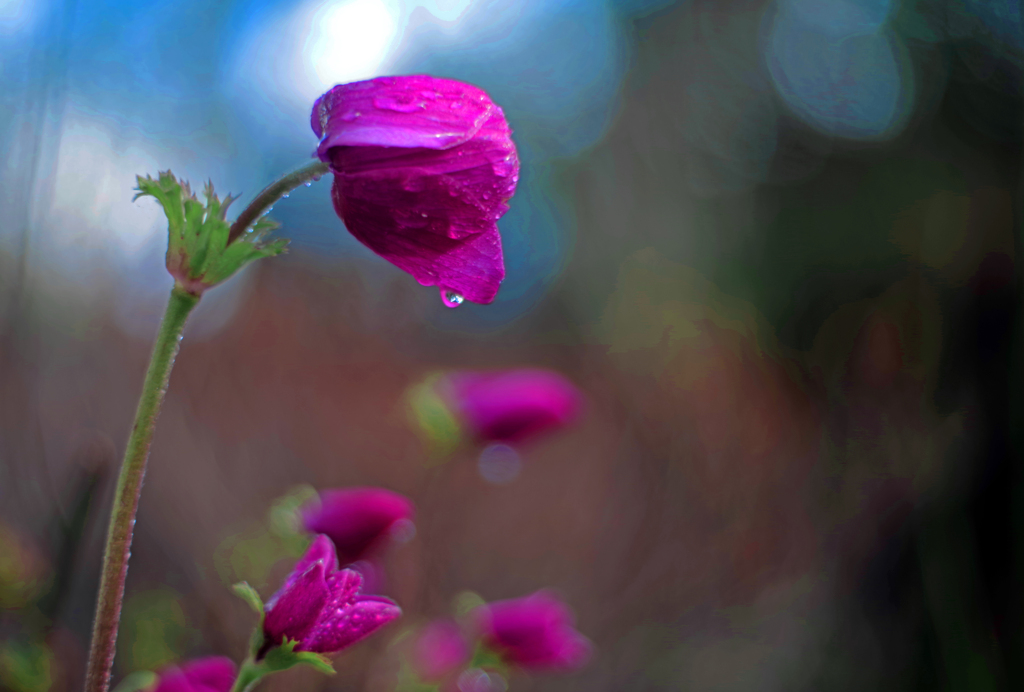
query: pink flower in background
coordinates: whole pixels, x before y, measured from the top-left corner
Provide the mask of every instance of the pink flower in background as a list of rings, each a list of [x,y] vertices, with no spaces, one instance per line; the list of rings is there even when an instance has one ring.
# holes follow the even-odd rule
[[[354,570],[339,569],[334,547],[327,536],[319,535],[287,578],[284,585],[267,601],[264,632],[268,645],[280,645],[286,638],[299,641],[295,650],[326,654],[337,652],[361,640],[401,615],[401,609],[392,600],[378,596],[361,595],[362,577]]]
[[[368,487],[356,487],[322,491],[319,495],[319,500],[314,500],[303,507],[300,512],[303,524],[307,531],[318,534],[326,534],[334,544],[341,565],[350,564],[370,556],[381,548],[393,535],[396,529],[410,522],[414,514],[414,505],[407,497],[382,488]]]
[[[492,302],[505,275],[497,221],[507,210],[518,180],[519,161],[503,111],[479,88],[453,80],[417,75],[381,78],[336,86],[318,99],[311,114],[311,126],[321,141],[316,153],[335,173],[332,196],[336,210],[350,232],[367,247],[408,273],[423,285],[438,285],[447,304],[453,306],[464,299],[479,303]]]
[[[171,666],[160,672],[159,681],[152,692],[229,692],[236,678],[236,667],[233,661],[225,657],[214,656],[193,660],[181,666]]]
[[[413,666],[421,679],[428,681],[437,681],[457,671],[469,662],[471,653],[469,646],[458,625],[452,620],[438,620],[429,624],[422,629],[414,641],[411,654]]]
[[[518,442],[543,432],[563,427],[576,418],[581,408],[582,398],[577,388],[565,377],[555,372],[537,369],[519,369],[499,372],[453,372],[444,377],[438,384],[438,393],[445,401],[453,414],[477,439],[485,441]]]
[[[589,640],[573,628],[573,616],[567,606],[548,591],[539,591],[527,597],[494,602],[477,608],[474,613],[484,643],[497,652],[509,663],[533,670],[570,671],[583,667],[591,657],[592,646]]]

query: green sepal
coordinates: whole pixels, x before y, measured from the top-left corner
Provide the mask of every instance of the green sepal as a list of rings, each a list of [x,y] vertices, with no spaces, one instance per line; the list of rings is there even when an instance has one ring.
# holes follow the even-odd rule
[[[264,217],[257,222],[253,228],[229,243],[230,225],[225,219],[227,210],[235,198],[229,195],[222,200],[218,198],[210,181],[203,189],[204,202],[199,201],[186,181],[178,181],[170,171],[159,172],[157,178],[137,176],[137,193],[134,198],[151,195],[161,204],[168,220],[168,248],[166,260],[167,268],[178,284],[191,293],[198,294],[224,281],[245,265],[259,258],[277,255],[283,252],[288,243],[286,239],[266,240],[266,234],[278,227],[277,223]]]
[[[261,663],[265,666],[268,673],[282,671],[301,664],[308,665],[325,674],[332,675],[336,672],[329,660],[320,654],[304,651],[294,651],[299,641],[286,638],[282,644],[269,650],[266,654]]]

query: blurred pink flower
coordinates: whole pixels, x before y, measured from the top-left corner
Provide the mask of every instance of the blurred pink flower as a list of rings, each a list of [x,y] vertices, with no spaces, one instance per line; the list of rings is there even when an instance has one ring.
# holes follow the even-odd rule
[[[414,514],[413,502],[406,497],[382,488],[370,487],[355,487],[322,491],[319,495],[319,500],[313,500],[302,508],[300,512],[304,527],[309,532],[327,535],[334,544],[340,563],[346,565],[362,560],[377,551],[386,543],[400,523],[404,524],[410,521]]]
[[[439,620],[426,625],[417,636],[413,644],[411,655],[413,666],[421,679],[428,681],[437,681],[457,671],[469,662],[471,653],[469,646],[458,625],[453,620]]]
[[[498,372],[452,372],[439,381],[438,394],[445,400],[454,416],[477,438],[484,441],[517,442],[543,432],[565,426],[577,417],[583,400],[577,388],[565,377],[555,372],[537,369],[518,369]]]
[[[497,220],[506,212],[518,180],[519,160],[504,113],[480,88],[453,80],[418,75],[382,78],[336,86],[316,101],[311,116],[312,129],[321,140],[316,153],[335,173],[332,196],[336,210],[350,232],[371,250],[410,274],[423,285],[438,285],[447,303],[462,302],[456,295],[477,303],[492,303],[505,274]]]
[[[477,608],[473,612],[484,643],[497,652],[509,663],[533,670],[571,671],[581,668],[589,661],[593,647],[589,640],[573,628],[573,617],[567,606],[551,593],[543,590],[522,598],[494,602]]]
[[[214,656],[192,660],[179,667],[171,666],[161,671],[158,683],[152,692],[229,692],[236,678],[236,667],[233,661],[225,657]]]
[[[401,609],[392,600],[378,596],[361,595],[362,577],[354,570],[339,569],[334,547],[327,536],[319,535],[298,562],[280,590],[274,594],[265,606],[264,634],[268,645],[280,645],[285,638],[299,640],[295,650],[326,654],[337,652],[361,640],[401,615]]]

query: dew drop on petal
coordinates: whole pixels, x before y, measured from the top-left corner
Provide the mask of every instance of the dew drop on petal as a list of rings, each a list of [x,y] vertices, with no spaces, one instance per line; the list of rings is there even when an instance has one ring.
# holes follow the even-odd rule
[[[451,308],[455,308],[461,305],[465,300],[462,295],[448,289],[442,287],[440,289],[440,293],[443,304],[447,307]]]

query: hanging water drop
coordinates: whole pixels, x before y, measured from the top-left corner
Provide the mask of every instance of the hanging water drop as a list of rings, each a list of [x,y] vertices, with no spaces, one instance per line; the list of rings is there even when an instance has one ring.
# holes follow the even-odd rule
[[[464,302],[465,298],[460,294],[442,287],[440,289],[440,293],[443,304],[447,307],[451,308],[455,308],[459,306]]]
[[[312,183],[312,181],[307,181],[304,183],[307,188],[311,187]]]

